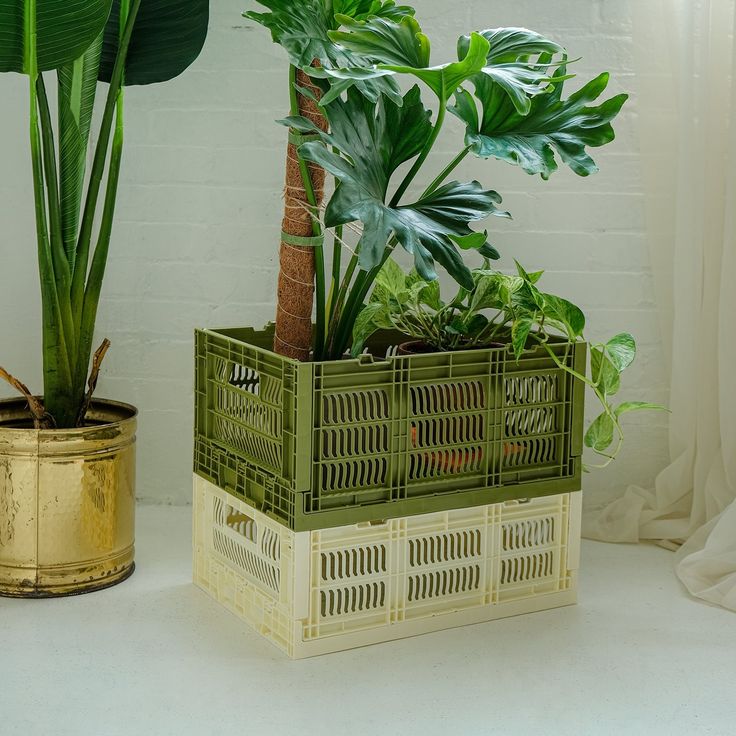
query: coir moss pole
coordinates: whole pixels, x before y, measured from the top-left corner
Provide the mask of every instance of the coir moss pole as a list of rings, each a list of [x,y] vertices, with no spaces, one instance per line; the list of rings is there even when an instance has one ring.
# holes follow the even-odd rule
[[[317,166],[300,160],[298,148],[301,141],[298,135],[291,133],[287,153],[284,214],[280,250],[280,266],[274,351],[284,356],[299,360],[309,360],[312,339],[312,316],[314,296],[315,256],[315,242],[320,236],[314,215],[323,200],[325,171]],[[301,93],[301,89],[307,90],[319,100],[320,90],[302,70],[292,70],[292,113],[306,117],[323,130],[327,130],[327,122],[315,100]]]

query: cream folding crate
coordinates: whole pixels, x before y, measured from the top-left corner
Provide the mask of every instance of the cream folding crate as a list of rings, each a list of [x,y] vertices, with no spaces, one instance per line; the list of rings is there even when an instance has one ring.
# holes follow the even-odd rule
[[[581,492],[523,500],[296,533],[195,475],[194,582],[292,658],[309,657],[468,624],[574,604],[576,600],[580,537]]]

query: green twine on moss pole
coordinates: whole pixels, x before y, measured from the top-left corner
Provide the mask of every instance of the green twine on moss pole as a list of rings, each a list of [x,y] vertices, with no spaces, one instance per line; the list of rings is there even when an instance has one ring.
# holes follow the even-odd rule
[[[306,237],[293,235],[282,231],[281,236],[281,241],[286,244],[301,247],[318,247],[324,244],[324,235]]]
[[[309,142],[320,140],[320,136],[317,134],[302,134],[297,132],[293,130],[289,130],[289,142],[297,147]]]

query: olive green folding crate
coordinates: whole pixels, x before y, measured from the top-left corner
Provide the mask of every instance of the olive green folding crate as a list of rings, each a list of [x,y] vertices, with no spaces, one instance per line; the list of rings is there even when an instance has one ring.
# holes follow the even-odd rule
[[[517,362],[508,347],[404,356],[394,350],[403,337],[395,333],[380,333],[360,358],[326,362],[300,363],[272,352],[272,330],[230,329],[196,332],[196,417],[195,472],[295,531],[309,530],[569,492],[580,490],[584,385],[557,365],[542,346],[529,351]],[[550,345],[561,363],[582,373],[585,367],[586,345],[561,342]]]

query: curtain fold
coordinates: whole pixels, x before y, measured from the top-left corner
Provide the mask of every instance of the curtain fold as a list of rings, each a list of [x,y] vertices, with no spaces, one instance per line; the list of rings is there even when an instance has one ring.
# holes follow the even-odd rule
[[[670,446],[671,463],[658,476],[653,489],[632,487],[605,509],[586,514],[584,535],[605,541],[628,542],[655,540],[683,543],[676,556],[676,573],[690,593],[710,602],[736,610],[736,215],[736,143],[732,121],[736,120],[735,58],[734,29],[736,17],[733,0],[649,0],[634,7],[635,43],[637,51],[636,102],[640,129],[642,173],[647,201],[648,236],[665,341],[671,355]]]

